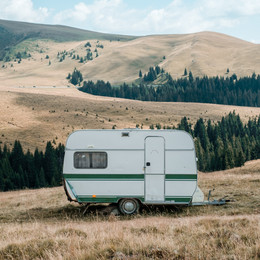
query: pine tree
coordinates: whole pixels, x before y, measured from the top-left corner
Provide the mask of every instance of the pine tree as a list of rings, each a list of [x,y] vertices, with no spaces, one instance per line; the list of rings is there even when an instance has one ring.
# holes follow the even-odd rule
[[[2,168],[0,168],[0,191],[4,191],[4,175],[2,171]]]
[[[20,187],[18,188],[22,189],[26,187],[28,187],[28,182],[27,184],[25,180],[26,178],[24,172],[21,166],[21,164],[18,171],[18,175],[20,176]]]
[[[6,157],[5,157],[1,160],[0,167],[0,168],[2,171],[4,181],[3,182],[3,190],[5,191],[12,190],[18,187],[15,186],[15,176],[13,170],[11,166],[8,158]]]
[[[45,187],[46,185],[45,176],[43,168],[41,167],[39,174],[39,187]]]
[[[192,83],[193,81],[193,75],[191,71],[189,71],[189,82]]]
[[[20,166],[24,167],[24,155],[21,144],[19,141],[15,140],[14,145],[12,151],[10,155],[10,162],[14,171],[18,172]]]
[[[34,161],[33,155],[31,154],[29,150],[28,150],[25,156],[25,164],[26,162],[25,171],[27,172],[28,178],[29,188],[35,188],[36,171]]]
[[[80,84],[83,80],[83,78],[81,72],[75,68],[72,74],[70,82],[74,85],[80,85]]]
[[[67,79],[71,79],[71,74],[69,72],[68,75],[66,78]]]
[[[139,74],[139,78],[142,78],[142,71],[140,69]]]
[[[46,148],[44,156],[44,170],[47,183],[52,186],[58,185],[58,181],[60,181],[54,178],[59,178],[56,176],[59,176],[57,166],[57,158],[53,148],[51,144],[51,142],[47,142]]]

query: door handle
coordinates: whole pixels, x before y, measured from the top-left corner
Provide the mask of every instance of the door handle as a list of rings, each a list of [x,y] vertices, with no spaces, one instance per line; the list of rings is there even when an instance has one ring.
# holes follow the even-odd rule
[[[150,166],[151,165],[149,161],[148,163],[147,161],[146,166]]]

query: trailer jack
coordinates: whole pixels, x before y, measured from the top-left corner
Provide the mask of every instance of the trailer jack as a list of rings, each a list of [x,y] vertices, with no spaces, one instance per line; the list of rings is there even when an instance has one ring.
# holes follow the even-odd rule
[[[223,205],[227,203],[228,202],[230,202],[230,200],[225,199],[229,196],[224,196],[223,198],[216,200],[210,200],[211,194],[212,196],[212,191],[216,190],[214,188],[213,190],[209,190],[208,195],[208,199],[204,201],[196,202],[191,202],[190,206],[194,206],[211,205]]]

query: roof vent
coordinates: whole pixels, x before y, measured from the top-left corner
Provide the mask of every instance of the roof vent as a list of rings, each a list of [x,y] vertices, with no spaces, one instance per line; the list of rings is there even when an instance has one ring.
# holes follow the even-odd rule
[[[122,132],[122,137],[129,137],[129,132]]]

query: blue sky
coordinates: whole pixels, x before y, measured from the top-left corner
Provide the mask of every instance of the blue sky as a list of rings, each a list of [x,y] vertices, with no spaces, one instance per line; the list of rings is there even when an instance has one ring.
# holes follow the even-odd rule
[[[67,25],[84,29],[102,32],[135,35],[166,34],[173,34],[190,33],[202,31],[213,31],[228,34],[255,43],[260,43],[260,0],[138,0],[52,0],[0,0],[0,19],[4,19],[39,23]]]

